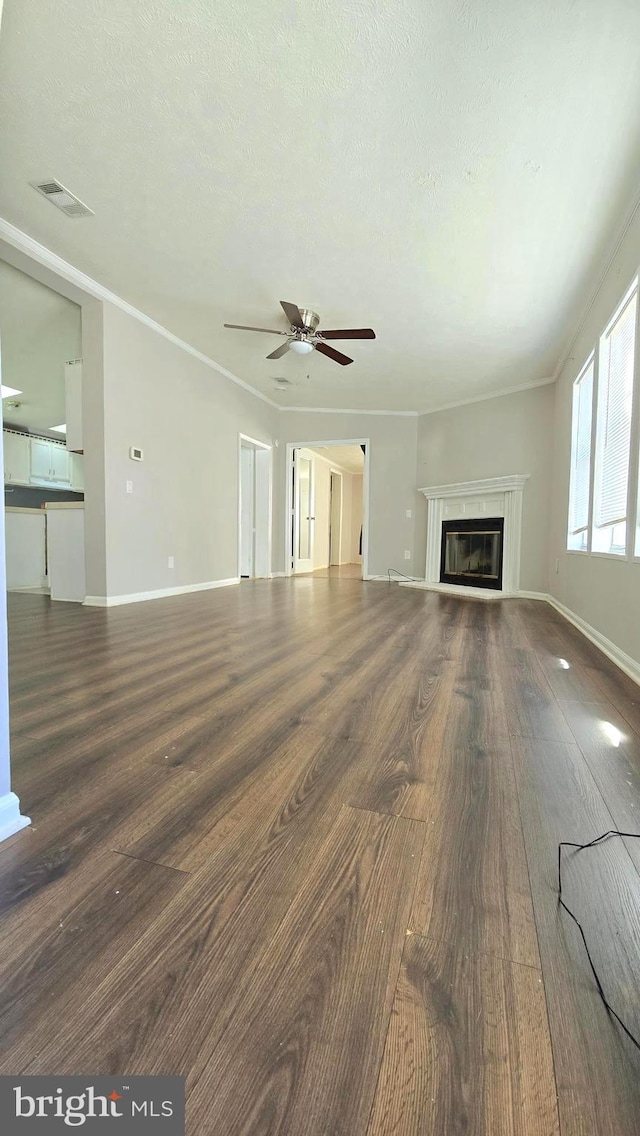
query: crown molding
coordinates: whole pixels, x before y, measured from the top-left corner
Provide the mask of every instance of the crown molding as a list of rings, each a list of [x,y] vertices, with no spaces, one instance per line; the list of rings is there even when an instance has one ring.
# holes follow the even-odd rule
[[[419,417],[419,412],[414,410],[377,410],[355,409],[306,407],[291,406],[278,408],[283,412],[308,413],[339,414],[348,414],[364,416],[392,416],[415,417]]]
[[[554,377],[547,377],[542,379],[515,386],[498,391],[478,396],[449,403],[430,409],[418,412],[419,416],[423,416],[478,403],[523,392],[540,387],[551,385],[556,381]]]
[[[14,226],[0,216],[0,237],[12,247],[40,264],[73,285],[88,297],[110,303],[148,327],[205,365],[255,397],[276,409],[280,409],[277,403],[245,382],[226,368],[185,341],[83,272]]]

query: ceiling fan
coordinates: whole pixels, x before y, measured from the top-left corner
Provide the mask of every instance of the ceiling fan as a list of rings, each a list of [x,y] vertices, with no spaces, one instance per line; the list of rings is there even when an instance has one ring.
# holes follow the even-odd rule
[[[328,345],[326,340],[337,339],[375,339],[375,333],[371,328],[326,330],[317,330],[320,318],[317,313],[285,301],[280,301],[291,329],[287,332],[276,330],[224,323],[225,328],[254,331],[287,337],[287,342],[282,344],[265,358],[270,359],[278,359],[290,349],[301,355],[316,350],[344,366],[352,363],[353,359]]]

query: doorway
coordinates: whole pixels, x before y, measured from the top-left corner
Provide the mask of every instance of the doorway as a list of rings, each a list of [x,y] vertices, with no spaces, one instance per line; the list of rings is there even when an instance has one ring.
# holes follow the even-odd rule
[[[330,506],[329,510],[330,520],[329,543],[329,567],[341,565],[342,537],[342,507],[343,503],[342,484],[342,475],[333,469],[330,474]]]
[[[238,576],[242,579],[262,578],[271,576],[271,483],[272,451],[269,445],[239,434],[239,523]]]
[[[357,578],[368,578],[368,510],[369,440],[348,440],[315,441],[305,444],[287,443],[287,476],[286,575],[312,573],[318,575]]]

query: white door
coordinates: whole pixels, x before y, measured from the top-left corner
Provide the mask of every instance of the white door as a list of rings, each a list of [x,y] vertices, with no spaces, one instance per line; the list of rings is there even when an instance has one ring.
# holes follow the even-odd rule
[[[242,445],[240,455],[240,576],[252,578],[255,574],[255,452],[253,448]]]
[[[294,540],[293,559],[293,573],[309,572],[313,570],[314,516],[313,460],[300,449],[294,452],[294,515],[293,536]]]

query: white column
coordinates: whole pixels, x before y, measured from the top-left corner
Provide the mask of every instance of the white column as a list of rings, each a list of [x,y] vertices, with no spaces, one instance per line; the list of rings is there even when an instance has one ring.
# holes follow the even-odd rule
[[[9,731],[9,705],[7,627],[6,580],[5,516],[3,507],[0,516],[0,840],[4,840],[29,824],[31,819],[21,815],[19,799],[11,790]],[[0,429],[0,467],[4,472],[3,443],[2,430]],[[0,410],[0,427],[2,426]]]

